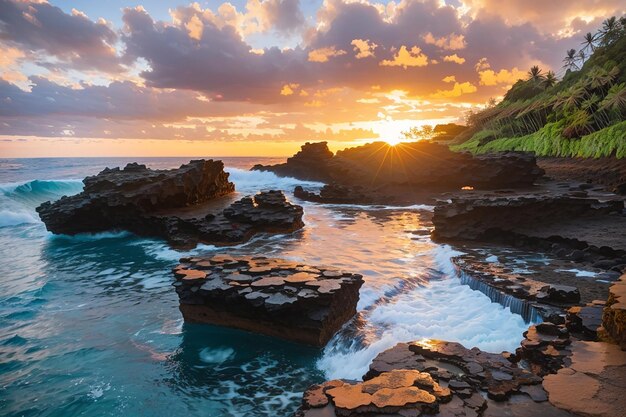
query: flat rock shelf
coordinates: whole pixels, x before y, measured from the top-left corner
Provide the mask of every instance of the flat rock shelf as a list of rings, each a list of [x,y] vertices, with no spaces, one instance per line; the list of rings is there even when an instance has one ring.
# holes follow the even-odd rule
[[[173,283],[180,298],[180,309],[186,322],[204,323],[232,327],[321,347],[349,320],[356,314],[356,307],[359,297],[359,290],[363,282],[363,276],[324,267],[315,267],[287,260],[262,257],[235,257],[227,255],[216,255],[212,257],[182,258],[180,264],[173,271],[177,281]]]

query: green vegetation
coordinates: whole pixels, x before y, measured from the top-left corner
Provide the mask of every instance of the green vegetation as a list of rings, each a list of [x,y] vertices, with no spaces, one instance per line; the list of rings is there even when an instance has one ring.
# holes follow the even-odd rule
[[[488,131],[483,131],[478,133],[469,141],[461,145],[452,145],[452,150],[468,150],[475,153],[481,153],[512,150],[519,151],[533,151],[539,156],[583,157],[592,158],[614,156],[618,158],[626,158],[626,120],[616,124],[584,136],[576,140],[568,139],[561,136],[562,127],[561,123],[548,123],[542,129],[527,136],[496,139],[482,145],[480,144],[481,134],[492,134]]]
[[[469,113],[467,117],[468,129],[453,139],[452,150],[467,150],[478,153],[500,150],[522,150],[533,151],[542,156],[569,156],[592,157],[609,156],[626,157],[626,44],[626,17],[619,19],[614,17],[606,20],[598,34],[585,34],[581,50],[568,50],[563,62],[566,72],[562,80],[558,81],[554,72],[545,73],[536,65],[529,70],[527,79],[517,81],[498,104],[492,103],[480,111]]]

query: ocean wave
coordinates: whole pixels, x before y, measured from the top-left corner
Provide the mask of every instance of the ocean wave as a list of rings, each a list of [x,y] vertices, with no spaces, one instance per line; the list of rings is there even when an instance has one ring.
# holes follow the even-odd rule
[[[295,186],[299,185],[310,188],[321,188],[324,184],[320,182],[305,181],[290,177],[280,177],[271,172],[259,171],[250,171],[237,168],[232,168],[228,167],[224,169],[231,174],[229,180],[235,183],[236,190],[242,193],[255,193],[261,190],[270,189],[274,189],[292,192]]]
[[[513,351],[519,344],[521,336],[527,325],[522,317],[499,304],[493,302],[484,294],[474,291],[468,286],[461,283],[450,259],[460,253],[445,245],[436,248],[432,254],[444,279],[432,280],[426,285],[404,292],[363,312],[366,324],[359,332],[363,337],[355,338],[347,328],[337,334],[325,348],[322,357],[316,365],[331,379],[339,378],[360,379],[367,370],[371,362],[377,355],[401,342],[407,342],[425,339],[439,339],[459,342],[469,348],[476,347],[489,352]]]

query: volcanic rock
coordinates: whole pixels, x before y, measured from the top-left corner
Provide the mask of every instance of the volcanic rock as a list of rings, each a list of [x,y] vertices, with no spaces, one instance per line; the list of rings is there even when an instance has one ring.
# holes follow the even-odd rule
[[[308,180],[316,180],[347,187],[362,186],[369,190],[382,186],[400,186],[406,189],[458,189],[464,186],[483,188],[518,187],[532,185],[534,181],[543,175],[543,170],[537,167],[535,158],[531,153],[507,152],[475,156],[468,153],[451,152],[447,146],[427,141],[411,143],[403,143],[393,146],[383,142],[377,142],[339,151],[333,157],[325,142],[304,145],[300,152],[283,164],[268,166],[257,165],[251,169],[273,172],[281,176],[288,176]]]
[[[288,158],[286,163],[270,166],[265,166],[258,164],[253,167],[252,170],[267,171],[273,172],[280,176],[292,177],[304,180],[328,182],[332,180],[330,173],[329,163],[333,157],[333,153],[328,149],[327,142],[311,143],[307,142],[301,146],[301,150],[292,157]]]
[[[608,335],[621,346],[622,350],[626,350],[626,275],[622,275],[609,289],[609,294],[603,314],[602,321],[602,325]]]
[[[401,343],[390,349],[379,354],[373,361],[368,372],[360,383],[333,381],[311,387],[305,392],[302,405],[295,415],[299,417],[376,415],[411,416],[429,415],[452,416],[475,416],[482,415],[489,403],[504,401],[512,395],[522,395],[536,402],[545,402],[546,396],[540,384],[541,378],[523,369],[506,359],[504,355],[483,352],[476,348],[468,349],[457,343],[432,340],[421,342]],[[483,393],[487,394],[489,401],[483,397]]]
[[[56,234],[92,233],[113,230],[127,230],[138,235],[164,238],[174,247],[192,248],[200,242],[219,245],[241,243],[260,232],[279,233],[291,232],[302,227],[303,208],[288,202],[281,191],[265,191],[251,197],[245,197],[223,210],[229,204],[223,198],[234,191],[234,185],[228,181],[229,174],[223,171],[223,162],[210,160],[197,160],[173,170],[152,170],[137,164],[129,164],[123,169],[106,169],[95,176],[85,178],[83,192],[54,202],[45,202],[36,209],[48,230]]]
[[[180,309],[186,322],[205,323],[233,327],[321,347],[349,320],[356,314],[356,308],[363,279],[361,275],[349,273],[330,268],[316,268],[285,260],[262,257],[233,257],[226,254],[205,258],[184,258],[174,271],[177,280],[174,284],[180,300]]]
[[[442,202],[435,207],[433,221],[435,228],[432,236],[439,240],[487,240],[507,233],[515,233],[527,236],[541,235],[541,229],[546,226],[572,219],[583,221],[587,219],[621,212],[624,208],[624,202],[619,200],[611,200],[603,202],[596,199],[584,199],[564,196],[521,197],[515,198],[504,197],[498,198],[474,198],[456,199],[449,202]]]

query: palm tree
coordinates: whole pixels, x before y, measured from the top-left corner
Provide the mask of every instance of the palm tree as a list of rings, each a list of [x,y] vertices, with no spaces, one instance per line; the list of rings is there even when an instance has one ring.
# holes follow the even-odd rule
[[[584,40],[582,43],[583,47],[583,51],[588,49],[593,53],[595,50],[595,44],[597,40],[597,35],[589,32],[584,36]]]
[[[563,60],[564,64],[563,68],[565,68],[569,70],[575,70],[579,69],[577,63],[576,64],[577,59],[576,55],[577,53],[575,49],[571,49],[567,51],[566,56]]]
[[[534,82],[538,82],[544,78],[542,71],[539,67],[535,65],[536,66],[531,67],[527,74],[528,74],[529,78],[529,80],[531,80]]]
[[[609,91],[607,95],[604,99],[601,104],[601,109],[610,109],[616,111],[620,113],[626,110],[626,83],[621,83],[613,86]]]
[[[558,81],[557,77],[553,71],[548,71],[548,72],[543,79],[542,83],[545,89],[547,89],[555,85]]]
[[[607,19],[603,22],[602,28],[599,33],[601,37],[601,43],[604,45],[608,45],[612,43],[619,31],[619,24],[615,16]]]
[[[587,57],[585,52],[582,50],[581,49],[578,53],[578,59],[580,62],[580,69],[583,66]]]

